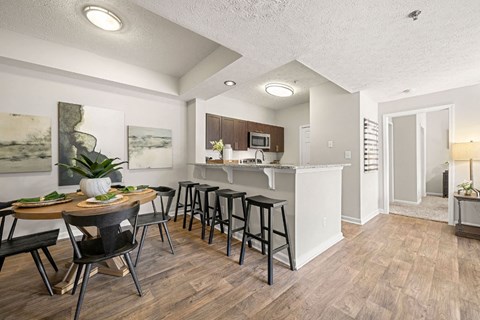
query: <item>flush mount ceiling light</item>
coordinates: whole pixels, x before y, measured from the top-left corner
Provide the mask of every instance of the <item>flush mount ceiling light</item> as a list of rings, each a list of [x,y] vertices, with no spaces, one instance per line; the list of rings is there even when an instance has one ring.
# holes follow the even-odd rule
[[[270,83],[265,85],[265,91],[270,94],[279,97],[287,97],[291,96],[295,93],[294,92],[293,88],[287,85],[278,83]]]
[[[236,82],[231,80],[228,80],[223,83],[227,86],[235,86],[236,84]]]
[[[83,9],[83,11],[86,17],[91,23],[100,28],[107,31],[116,31],[122,28],[122,22],[119,17],[112,12],[104,8],[96,6],[88,6]]]

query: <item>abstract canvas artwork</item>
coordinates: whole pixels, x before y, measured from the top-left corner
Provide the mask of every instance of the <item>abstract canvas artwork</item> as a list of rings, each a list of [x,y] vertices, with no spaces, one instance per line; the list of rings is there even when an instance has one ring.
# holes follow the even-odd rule
[[[152,128],[133,126],[128,126],[128,139],[129,169],[162,168],[169,168],[173,166],[172,157],[172,131],[168,129]]]
[[[51,121],[49,117],[26,115],[4,113],[0,113],[0,173],[10,173],[33,172],[51,171],[52,166],[51,159],[52,154],[51,149]]]
[[[86,106],[71,103],[59,102],[58,107],[59,133],[59,162],[74,165],[72,158],[78,158],[82,153],[92,159],[98,158],[100,160],[117,157],[123,160],[125,150],[124,113],[116,110]],[[78,185],[82,177],[76,173],[59,166],[59,186],[72,185]],[[122,181],[122,173],[119,171],[109,175],[113,183]]]

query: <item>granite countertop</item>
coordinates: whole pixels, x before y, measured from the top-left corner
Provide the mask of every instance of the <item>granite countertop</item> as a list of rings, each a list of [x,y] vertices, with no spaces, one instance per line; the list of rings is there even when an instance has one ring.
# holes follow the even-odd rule
[[[250,168],[264,168],[287,169],[307,169],[326,168],[330,168],[350,166],[351,164],[345,163],[347,164],[328,164],[306,165],[282,164],[247,164],[231,163],[227,164],[205,163],[194,163],[194,165],[213,167],[227,167]]]

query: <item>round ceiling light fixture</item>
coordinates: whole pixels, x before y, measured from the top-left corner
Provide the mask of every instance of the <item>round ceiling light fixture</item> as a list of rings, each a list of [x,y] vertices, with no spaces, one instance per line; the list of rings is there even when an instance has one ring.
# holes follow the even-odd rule
[[[227,86],[235,86],[236,84],[236,82],[232,80],[228,80],[223,83]]]
[[[122,27],[122,22],[119,17],[112,12],[104,8],[97,6],[86,6],[83,10],[86,17],[91,23],[97,27],[107,31],[119,31]]]
[[[265,85],[265,91],[271,95],[279,97],[287,97],[291,96],[295,93],[294,92],[293,88],[287,85],[279,83],[269,83]]]

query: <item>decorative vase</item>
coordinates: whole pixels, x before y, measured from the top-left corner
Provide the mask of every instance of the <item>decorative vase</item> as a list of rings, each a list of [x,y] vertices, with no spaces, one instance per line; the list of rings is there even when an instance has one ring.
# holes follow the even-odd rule
[[[94,197],[100,195],[105,194],[110,190],[111,184],[111,180],[108,176],[104,178],[94,178],[96,179],[85,178],[81,179],[80,184],[80,188],[83,193],[88,197]]]

